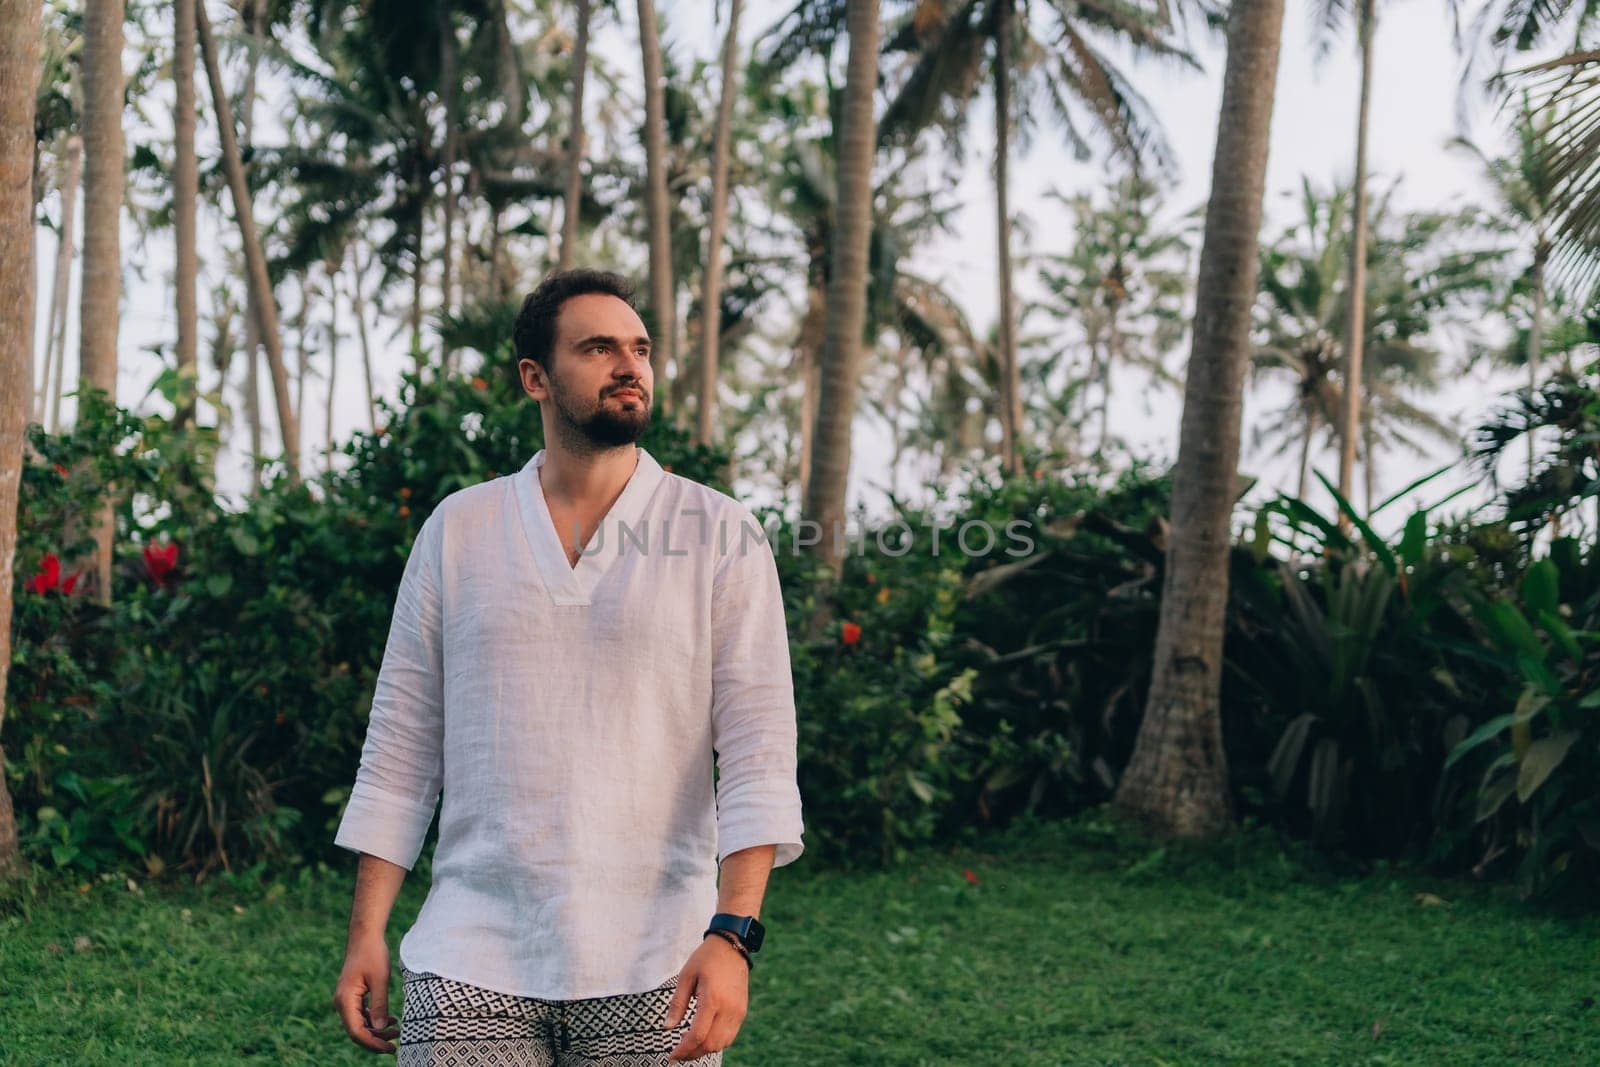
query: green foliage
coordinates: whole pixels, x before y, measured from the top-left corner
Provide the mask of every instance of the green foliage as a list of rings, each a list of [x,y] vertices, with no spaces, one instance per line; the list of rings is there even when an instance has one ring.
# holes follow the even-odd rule
[[[87,397],[76,429],[54,438],[33,427],[23,481],[6,770],[27,852],[48,866],[101,872],[131,865],[228,874],[325,858],[358,761],[394,595],[412,539],[431,510],[452,491],[516,471],[541,446],[541,424],[506,368],[487,377],[410,378],[374,432],[353,435],[338,470],[298,486],[280,475],[235,511],[218,505],[208,483],[215,436],[129,415]],[[1527,894],[1593,886],[1600,847],[1595,680],[1600,677],[1600,564],[1566,537],[1536,561],[1509,522],[1440,518],[1453,493],[1411,514],[1391,539],[1375,531],[1374,516],[1434,476],[1430,475],[1361,516],[1323,480],[1351,529],[1301,499],[1280,496],[1258,511],[1253,536],[1233,546],[1220,708],[1235,801],[1244,816],[1365,862],[1422,858],[1447,869],[1512,874]],[[820,862],[878,865],[900,861],[909,849],[1022,819],[1055,819],[1107,801],[1134,747],[1148,690],[1167,551],[1168,481],[1138,465],[1105,485],[1085,475],[975,480],[959,497],[936,488],[929,503],[859,527],[839,583],[826,582],[791,521],[769,516],[787,603],[809,853]],[[67,576],[88,547],[85,522],[109,492],[117,516],[115,596],[107,609],[73,593],[28,591],[47,551],[58,553]],[[727,457],[658,422],[641,442],[670,470],[719,487]],[[191,386],[175,377],[161,386],[175,396]],[[178,545],[170,572],[159,553]]]

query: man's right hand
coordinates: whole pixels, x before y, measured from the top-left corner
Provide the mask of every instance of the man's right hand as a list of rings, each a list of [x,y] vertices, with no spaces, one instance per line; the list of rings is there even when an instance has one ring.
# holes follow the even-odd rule
[[[398,1021],[387,1011],[390,971],[390,954],[382,935],[351,939],[348,945],[344,966],[333,998],[333,1004],[347,1033],[356,1044],[375,1052],[394,1054],[397,1048],[390,1042],[399,1036]]]

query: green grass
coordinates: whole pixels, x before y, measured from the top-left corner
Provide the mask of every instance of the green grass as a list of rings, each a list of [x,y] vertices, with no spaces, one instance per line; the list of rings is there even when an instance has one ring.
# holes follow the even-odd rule
[[[1497,889],[1378,870],[1364,877],[1338,876],[1298,849],[1287,854],[1260,832],[1205,849],[1157,848],[1116,827],[1106,814],[1090,813],[1069,823],[1025,826],[973,846],[920,852],[896,871],[863,874],[811,869],[806,859],[774,873],[763,912],[770,936],[751,981],[751,1013],[724,1060],[732,1067],[955,1064],[1600,1064],[1600,917],[1544,914]],[[264,891],[224,885],[176,889],[102,879],[85,894],[67,888],[0,909],[0,1064],[223,1064],[256,1057],[292,1065],[378,1062],[345,1038],[328,1002],[340,968],[353,866]],[[422,903],[427,878],[420,867],[403,890],[389,931],[392,952]],[[397,959],[391,997],[401,1002]]]

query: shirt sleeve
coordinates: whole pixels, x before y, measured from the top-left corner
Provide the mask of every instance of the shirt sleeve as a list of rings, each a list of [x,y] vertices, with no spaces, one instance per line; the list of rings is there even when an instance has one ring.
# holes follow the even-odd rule
[[[732,531],[716,572],[712,606],[713,670],[712,726],[718,771],[716,791],[719,865],[733,851],[764,844],[776,844],[774,866],[783,866],[801,856],[803,824],[798,784],[796,715],[784,605],[775,560],[756,520],[746,512],[741,516],[752,532]]]
[[[443,785],[443,707],[442,604],[440,595],[439,514],[436,510],[422,526],[407,558],[372,701],[366,735],[356,779],[335,837],[335,844],[352,852],[373,854],[410,870],[418,858]]]

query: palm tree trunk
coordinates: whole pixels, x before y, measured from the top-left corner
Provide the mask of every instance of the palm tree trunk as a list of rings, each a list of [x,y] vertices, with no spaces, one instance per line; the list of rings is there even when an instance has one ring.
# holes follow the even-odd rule
[[[1309,456],[1312,448],[1316,422],[1316,413],[1314,409],[1309,409],[1306,415],[1306,422],[1298,468],[1297,499],[1304,500],[1307,490]]]
[[[247,284],[245,318],[246,387],[248,391],[245,407],[251,452],[251,473],[250,494],[254,495],[259,488],[264,474],[263,430],[259,388],[259,367],[262,349],[254,289]],[[246,74],[241,97],[241,119],[242,144],[247,147],[253,144],[253,131],[259,58],[259,54],[253,46],[259,33],[258,20],[260,16],[257,5],[247,4],[241,8],[242,29],[247,41],[252,45],[247,58]],[[253,164],[246,166],[247,187]]]
[[[999,281],[999,334],[1002,378],[1001,385],[1002,463],[1004,471],[1014,475],[1021,473],[1022,465],[1020,437],[1022,422],[1018,360],[1015,338],[1008,182],[1008,154],[1010,127],[1011,21],[1011,0],[1001,0],[997,11],[995,79],[996,156],[995,177],[996,187]]]
[[[732,110],[737,87],[738,20],[741,0],[730,0],[728,25],[722,55],[722,81],[713,143],[711,209],[707,241],[705,274],[702,292],[700,379],[696,442],[703,445],[712,445],[715,434],[715,413],[720,351],[720,296],[723,261],[723,245],[727,219],[728,180]]]
[[[457,45],[449,0],[436,0],[435,6],[440,52],[440,75],[445,121],[443,152],[443,178],[441,192],[443,200],[443,253],[441,257],[441,310],[448,315],[453,309],[453,273],[455,206],[455,188],[454,173],[457,151],[456,131],[457,93]],[[454,368],[454,353],[447,348],[441,355],[443,367],[449,372]]]
[[[1366,193],[1367,149],[1372,73],[1372,50],[1376,16],[1374,0],[1361,0],[1358,18],[1362,57],[1353,202],[1344,362],[1339,491],[1348,501],[1352,497],[1357,435],[1360,429],[1360,417],[1365,320],[1367,221],[1367,197]],[[1348,517],[1341,511],[1338,517],[1339,530],[1349,530]]]
[[[591,0],[577,0],[577,28],[572,64],[572,94],[563,223],[558,268],[564,271],[574,266],[582,189],[581,169],[584,156],[584,120],[583,103],[591,9]]]
[[[410,312],[410,341],[419,381],[426,367],[426,359],[423,353],[421,336],[424,263],[423,251],[425,210],[419,210],[413,227],[414,251],[411,275],[412,297]],[[426,184],[425,176],[418,176],[417,185],[419,192]]]
[[[186,370],[193,376],[189,383],[198,390],[198,337],[196,216],[198,193],[198,177],[195,144],[196,108],[194,74],[196,44],[193,8],[197,0],[175,0],[173,77],[176,91],[174,113],[175,146],[173,200],[176,253],[177,366],[181,377]],[[180,429],[195,417],[194,402],[186,400],[175,414],[174,423]]]
[[[328,367],[325,423],[324,427],[325,469],[331,472],[333,465],[334,431],[334,415],[336,388],[338,333],[338,290],[336,268],[338,264],[331,264],[327,272],[330,304],[327,349]]]
[[[1539,389],[1539,369],[1542,356],[1542,339],[1545,304],[1544,280],[1545,266],[1549,248],[1542,235],[1536,248],[1532,267],[1533,307],[1529,333],[1527,358],[1530,394]],[[1530,481],[1535,470],[1536,462],[1534,433],[1525,434]]]
[[[52,290],[51,315],[47,340],[46,373],[38,419],[53,433],[60,433],[60,408],[65,376],[65,348],[71,292],[71,271],[74,254],[78,188],[81,180],[83,147],[81,137],[73,133],[66,141],[61,185],[62,218]]]
[[[361,288],[362,268],[356,256],[351,256],[353,314],[356,322],[359,343],[361,348],[367,403],[369,411],[369,429],[375,430],[377,425],[375,392],[373,382],[371,350],[365,320],[365,307]]]
[[[1149,697],[1131,760],[1116,790],[1115,803],[1159,833],[1202,837],[1221,831],[1233,821],[1226,758],[1222,744],[1219,699],[1230,546],[1230,521],[1236,496],[1243,380],[1248,361],[1250,316],[1256,293],[1259,233],[1283,16],[1283,0],[1236,0],[1231,9],[1223,93],[1199,271],[1178,458],[1175,468],[1163,590]]]
[[[309,320],[308,310],[310,298],[305,271],[297,275],[299,302],[295,323],[297,341],[294,410],[294,423],[298,432],[303,427],[305,420],[304,400],[310,347],[307,336]],[[297,456],[303,451],[303,441],[297,435],[293,447]]]
[[[4,721],[6,685],[12,654],[11,630],[18,503],[34,339],[35,270],[33,175],[35,163],[35,96],[39,76],[41,4],[36,0],[0,0],[0,23],[6,30],[0,37],[0,729]],[[6,776],[4,750],[0,746],[0,884],[18,879],[26,872]]]
[[[819,525],[822,534],[814,550],[828,563],[835,577],[841,573],[846,549],[844,524],[852,429],[862,356],[861,349],[866,315],[867,261],[872,222],[872,175],[875,135],[874,94],[878,74],[879,8],[877,0],[850,0],[845,11],[849,38],[846,82],[837,147],[838,190],[824,341],[820,362],[820,391],[811,478],[805,499],[804,515]]]
[[[121,125],[124,91],[122,60],[124,10],[122,0],[86,0],[82,60],[84,95],[82,122],[85,153],[84,194],[84,257],[80,304],[80,376],[85,385],[105,391],[110,402],[116,401],[120,291],[120,225],[124,183],[124,139]],[[113,503],[109,492],[93,521],[94,553],[87,583],[91,595],[102,604],[110,604],[114,526]]]
[[[646,206],[649,234],[649,291],[655,338],[651,355],[652,371],[655,382],[664,384],[673,361],[676,337],[674,283],[672,272],[670,210],[666,171],[664,72],[654,0],[637,0],[645,87]],[[663,399],[670,398],[670,390],[660,390]]]
[[[298,451],[298,432],[290,401],[288,377],[284,363],[276,309],[264,256],[253,219],[252,206],[233,122],[231,107],[221,76],[219,60],[205,5],[202,0],[195,4],[197,31],[212,96],[226,173],[246,258],[248,282],[254,294],[260,341],[264,345],[278,413],[284,460],[291,482],[299,482]]]
[[[1374,425],[1370,405],[1364,405],[1362,422],[1363,436],[1363,446],[1362,451],[1365,470],[1364,486],[1365,498],[1365,516],[1370,518],[1376,497],[1375,485],[1377,477],[1377,472]]]
[[[815,443],[816,416],[820,386],[820,351],[824,342],[827,317],[827,245],[823,234],[814,232],[808,243],[809,257],[807,307],[801,323],[797,340],[797,366],[800,372],[802,387],[800,422],[800,449],[798,479],[800,500],[805,501],[809,489]]]

